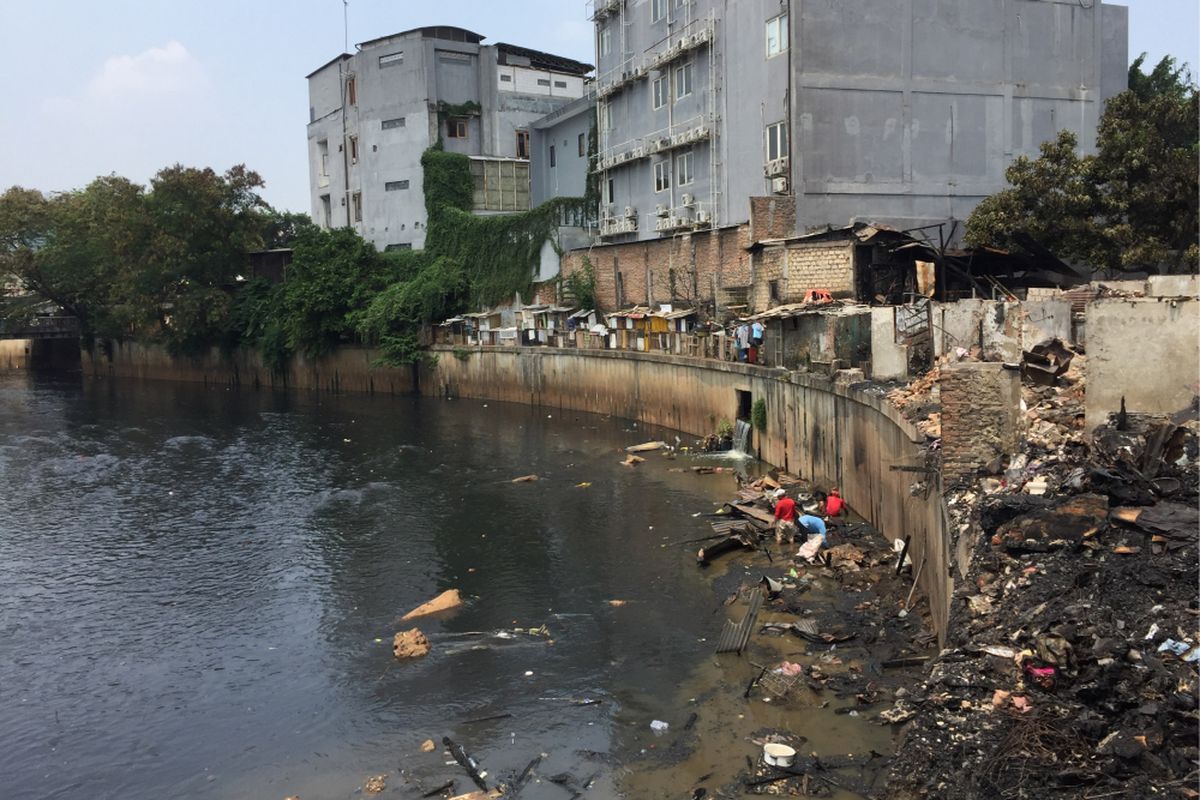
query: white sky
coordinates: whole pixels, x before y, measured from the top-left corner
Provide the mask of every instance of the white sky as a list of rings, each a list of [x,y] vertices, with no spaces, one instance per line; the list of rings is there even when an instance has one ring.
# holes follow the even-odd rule
[[[81,187],[100,174],[116,173],[141,182],[172,162],[223,169],[242,162],[266,179],[265,199],[277,208],[308,212],[306,130],[308,109],[305,75],[342,51],[342,0],[26,0],[0,0],[0,41],[6,54],[0,69],[0,190],[14,184],[51,191]],[[422,25],[445,24],[469,28],[494,41],[506,41],[594,63],[593,41],[583,2],[555,0],[350,0],[350,44]],[[1195,0],[1129,0],[1131,57],[1146,50],[1151,64],[1167,53],[1193,65],[1200,63],[1200,4]]]

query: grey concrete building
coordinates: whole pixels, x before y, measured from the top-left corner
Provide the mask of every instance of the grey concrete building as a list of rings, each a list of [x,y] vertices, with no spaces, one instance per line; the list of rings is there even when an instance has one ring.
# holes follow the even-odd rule
[[[1040,143],[1066,128],[1078,133],[1083,151],[1092,151],[1102,102],[1125,88],[1128,59],[1127,9],[1090,0],[592,0],[589,10],[595,23],[603,236],[610,242],[633,241],[748,221],[750,196],[794,194],[798,231],[866,219],[908,227],[965,218],[980,199],[1004,187],[1004,170],[1017,155],[1035,154]]]
[[[529,160],[533,122],[582,97],[591,65],[511,44],[483,44],[483,36],[457,27],[437,26],[415,29],[361,43],[353,54],[343,53],[308,75],[310,106],[307,133],[310,164],[310,188],[314,222],[325,227],[351,226],[380,249],[424,247],[426,220],[420,159],[424,150],[441,139],[447,150],[470,155],[475,183],[475,211],[482,214],[520,211],[530,208]]]
[[[585,95],[531,124],[531,155],[530,164],[532,205],[536,206],[556,197],[583,197],[586,190],[589,162],[589,144],[594,131],[596,105],[594,92],[590,86]]]

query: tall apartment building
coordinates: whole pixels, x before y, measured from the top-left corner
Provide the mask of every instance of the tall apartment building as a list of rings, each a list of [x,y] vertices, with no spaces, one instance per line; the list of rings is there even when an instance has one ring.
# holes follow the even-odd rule
[[[527,210],[530,206],[530,131],[533,122],[582,97],[591,65],[536,50],[501,43],[485,45],[481,35],[457,27],[437,26],[419,28],[361,43],[353,54],[342,53],[309,75],[310,120],[307,131],[310,166],[310,188],[314,222],[326,228],[351,226],[380,249],[423,248],[426,223],[420,155],[440,137],[446,150],[469,155],[475,186],[474,211],[483,214]]]
[[[966,217],[979,200],[1004,187],[1004,170],[1017,155],[1036,154],[1039,144],[1065,128],[1078,133],[1083,151],[1092,150],[1103,101],[1126,88],[1128,9],[1087,0],[592,0],[589,10],[595,23],[602,237],[609,242],[635,241],[748,222],[751,196],[794,195],[798,231],[860,219],[910,227]]]

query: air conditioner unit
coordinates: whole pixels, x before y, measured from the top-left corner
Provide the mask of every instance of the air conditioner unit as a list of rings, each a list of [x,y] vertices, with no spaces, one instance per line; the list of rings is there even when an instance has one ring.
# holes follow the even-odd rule
[[[689,43],[689,37],[682,37],[678,40],[677,47],[678,49],[682,50],[687,48]]]
[[[692,46],[698,46],[703,43],[704,39],[703,33],[694,33],[690,38]]]
[[[681,204],[686,207],[693,205],[695,201],[693,195],[688,193],[684,193],[681,197]]]
[[[624,210],[624,214],[625,218],[630,219],[636,217],[636,209],[631,206],[626,206]]]
[[[677,146],[683,143],[683,134],[677,134],[672,136],[670,142],[670,146]]]
[[[669,211],[668,207],[662,204],[657,204],[655,209],[657,217],[666,217]]]
[[[776,194],[786,194],[788,191],[788,178],[780,176],[772,179],[771,184],[772,192]]]
[[[699,224],[708,224],[710,220],[710,216],[708,211],[704,210],[699,210],[696,214],[696,222]]]
[[[633,158],[643,158],[646,154],[644,146],[640,146],[633,149]]]

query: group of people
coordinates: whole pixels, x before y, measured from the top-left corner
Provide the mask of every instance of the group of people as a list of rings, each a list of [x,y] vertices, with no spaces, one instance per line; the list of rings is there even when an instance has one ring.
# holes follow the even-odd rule
[[[825,520],[841,516],[845,511],[845,505],[837,488],[831,489],[828,494],[817,492],[798,510],[796,501],[787,495],[787,491],[781,488],[774,492],[774,515],[776,522],[776,542],[781,543],[786,535],[789,544],[794,544],[798,533],[803,532],[806,536],[796,556],[810,562],[814,560],[822,547],[826,545],[827,525]]]
[[[733,331],[734,340],[738,361],[744,363],[758,363],[758,353],[763,343],[765,330],[761,322],[756,320],[749,324],[744,320],[739,320]]]

